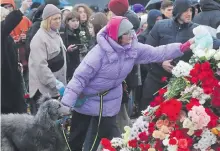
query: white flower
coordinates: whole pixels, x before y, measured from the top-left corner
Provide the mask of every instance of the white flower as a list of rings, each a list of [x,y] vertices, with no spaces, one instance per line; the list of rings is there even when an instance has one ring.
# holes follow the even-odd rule
[[[195,86],[197,85],[194,85],[186,87],[186,89],[182,92],[181,93],[182,96],[189,93],[193,96],[191,97],[198,99],[200,104],[204,104],[206,101],[207,100],[211,98],[210,95],[205,94],[203,89],[199,87]]]
[[[193,124],[191,120],[187,118],[185,118],[185,120],[183,122],[183,128],[189,128],[189,129],[193,127]]]
[[[178,150],[178,146],[176,145],[170,145],[169,147],[168,145],[167,151],[177,151]]]
[[[177,65],[173,68],[172,73],[172,74],[176,76],[176,77],[189,76],[189,74],[193,67],[189,64],[183,61],[179,61]]]
[[[214,58],[215,60],[219,61],[220,59],[220,51],[219,50],[215,53]]]
[[[168,146],[167,149],[169,151],[177,151],[178,147],[177,145],[170,145],[169,142],[169,135],[162,141],[164,142],[162,142],[164,146]],[[176,140],[177,142],[179,141],[177,140]],[[174,138],[173,137],[173,139],[174,139]],[[175,139],[176,139],[176,138],[175,137]]]
[[[206,149],[207,149],[212,145],[216,143],[217,139],[215,135],[211,132],[209,131],[211,130],[205,129],[204,129],[201,135],[201,138],[197,144],[194,144],[194,148],[196,149],[200,149],[202,151],[206,151]]]
[[[84,31],[80,31],[80,33],[78,33],[82,36],[85,36],[86,32]]]
[[[203,58],[204,56],[206,60],[209,60],[215,55],[216,51],[217,50],[211,49],[206,50],[200,49],[196,49],[193,51],[196,57],[197,56],[199,58]]]
[[[205,112],[205,108],[202,106],[193,106],[191,110],[188,112],[188,116],[191,120],[193,124],[193,128],[191,129],[196,130],[202,129],[207,126],[210,121],[210,116]]]
[[[112,146],[115,148],[120,147],[121,149],[124,145],[124,140],[121,138],[113,138],[111,141]]]
[[[220,70],[220,61],[217,65]]]

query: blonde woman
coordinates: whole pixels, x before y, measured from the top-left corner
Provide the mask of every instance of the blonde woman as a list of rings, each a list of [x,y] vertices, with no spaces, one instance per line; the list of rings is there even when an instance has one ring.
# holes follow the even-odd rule
[[[36,110],[36,100],[43,94],[50,94],[53,98],[57,98],[62,94],[62,90],[64,90],[64,86],[66,83],[66,49],[60,36],[58,31],[59,31],[61,24],[61,11],[55,6],[51,4],[47,4],[43,12],[42,17],[43,21],[41,22],[41,26],[40,28],[33,38],[30,45],[31,52],[29,58],[29,83],[30,95],[33,99],[32,113],[35,114]]]

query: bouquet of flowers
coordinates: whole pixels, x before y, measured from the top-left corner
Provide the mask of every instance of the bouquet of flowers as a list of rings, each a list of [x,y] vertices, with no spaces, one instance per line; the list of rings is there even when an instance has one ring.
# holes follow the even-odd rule
[[[157,95],[146,110],[142,112],[143,116],[139,117],[133,125],[132,127],[125,127],[125,132],[122,136],[122,138],[113,138],[112,140],[102,139],[101,144],[103,148],[103,151],[220,151],[220,125],[218,109],[220,109],[220,79],[219,81],[218,76],[220,65],[220,50],[215,50],[208,48],[204,48],[204,52],[210,52],[208,53],[203,53],[204,56],[195,52],[199,50],[194,51],[194,54],[189,63],[181,61],[179,62],[172,72],[173,76],[166,86],[158,91]]]

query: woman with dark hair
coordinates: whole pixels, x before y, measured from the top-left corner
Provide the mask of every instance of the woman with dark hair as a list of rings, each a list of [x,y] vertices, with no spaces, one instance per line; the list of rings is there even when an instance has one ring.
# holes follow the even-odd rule
[[[101,139],[104,138],[112,139],[114,137],[121,137],[116,122],[116,116],[120,110],[122,98],[122,83],[130,72],[135,64],[144,64],[154,62],[161,62],[181,56],[189,48],[192,43],[188,41],[186,44],[176,43],[158,47],[154,47],[144,44],[138,43],[136,35],[133,30],[133,26],[127,18],[119,16],[116,16],[111,19],[105,28],[101,30],[97,36],[97,44],[86,56],[74,73],[73,77],[66,87],[64,95],[61,102],[65,105],[73,108],[70,136],[70,141],[69,143],[72,151],[77,151],[82,150],[83,143],[85,139],[89,125],[91,120],[96,123],[92,128],[94,131],[96,137],[91,140],[95,143],[91,150],[96,150]]]
[[[89,30],[89,21],[88,21],[90,17],[92,14],[92,10],[87,5],[82,3],[83,4],[77,4],[73,7],[73,11],[75,11],[79,13],[80,19],[80,37],[81,41],[84,46],[84,47],[80,49],[80,61],[82,61],[82,60],[88,52],[89,50],[89,43],[91,39],[91,36]]]
[[[68,13],[65,19],[64,24],[65,25],[64,32],[61,36],[65,45],[67,49],[67,81],[70,81],[75,70],[78,66],[80,63],[80,56],[79,48],[81,45],[80,37],[79,35],[80,31],[79,24],[80,17],[78,13],[74,11]]]

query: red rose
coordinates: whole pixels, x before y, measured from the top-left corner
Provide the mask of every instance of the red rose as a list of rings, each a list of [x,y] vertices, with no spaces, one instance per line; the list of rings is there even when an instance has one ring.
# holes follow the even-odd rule
[[[161,96],[156,96],[154,100],[156,102],[159,104],[162,102],[163,102],[163,97]]]
[[[167,81],[167,77],[162,77],[161,80],[161,82],[166,82]]]
[[[139,146],[141,149],[141,151],[146,151],[151,147],[150,144],[140,144]]]
[[[201,64],[200,63],[196,63],[194,66],[195,69],[200,70],[201,66]]]
[[[137,140],[136,139],[132,139],[134,140],[130,140],[128,143],[128,147],[129,146],[133,148],[136,148],[138,144],[137,145]]]
[[[161,88],[159,91],[159,96],[163,96],[167,91],[167,89],[165,88]]]
[[[178,147],[183,149],[187,149],[188,145],[188,143],[186,139],[179,139],[178,142]]]
[[[191,81],[193,84],[197,84],[199,81],[198,77],[193,77],[192,76]]]
[[[110,151],[118,151],[116,149],[110,146],[103,149],[106,149]]]
[[[175,99],[171,99],[167,101],[160,104],[160,106],[155,113],[155,116],[158,117],[159,117],[164,114],[165,115],[170,119],[168,120],[175,121],[176,121],[179,116],[182,106],[182,103],[179,101]]]
[[[154,147],[157,151],[163,151],[162,142],[163,141],[157,140]]]
[[[109,140],[106,138],[102,138],[101,143],[101,144],[104,148],[111,147],[111,143],[110,140]]]
[[[211,70],[211,68],[210,63],[206,61],[207,62],[202,63],[201,66],[201,70],[203,71],[207,71]]]
[[[200,137],[203,131],[204,130],[198,130],[194,132],[194,136],[195,135],[198,137]]]
[[[205,94],[212,94],[213,92],[213,88],[211,87],[203,87],[203,90]]]
[[[210,122],[208,124],[208,128],[211,128],[209,129],[216,127],[218,123],[218,118],[219,120],[218,116],[213,113],[209,108],[205,108],[206,113],[210,116]]]
[[[25,99],[29,99],[30,98],[29,94],[25,94],[24,97]]]
[[[212,94],[212,98],[211,103],[213,107],[220,107],[220,86],[216,87],[215,87]]]
[[[177,140],[175,138],[171,138],[169,141],[169,144],[172,145],[176,145],[177,144]]]
[[[202,105],[200,104],[198,99],[194,98],[191,98],[190,101],[191,102],[186,105],[186,108],[188,111],[192,109],[193,106],[198,106]]]
[[[158,102],[153,101],[151,102],[150,103],[151,108],[152,107],[156,107],[158,104],[159,106]]]
[[[151,122],[150,124],[149,122],[148,130],[149,134],[152,134],[155,129],[155,123]]]
[[[190,71],[190,75],[193,77],[195,77],[199,74],[199,70],[197,69],[193,69]]]
[[[147,141],[148,139],[147,133],[146,132],[142,132],[140,133],[139,133],[138,137],[139,137],[141,141]]]

